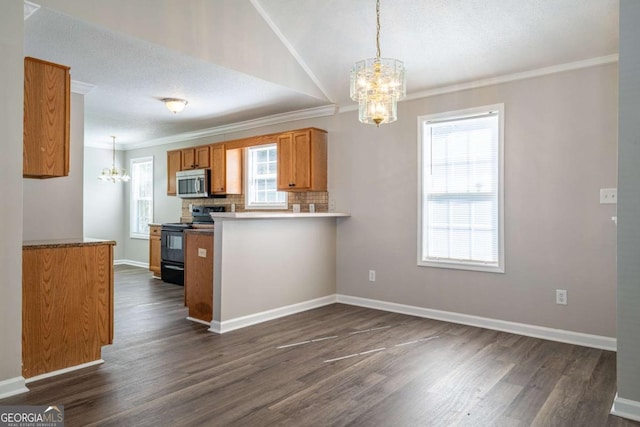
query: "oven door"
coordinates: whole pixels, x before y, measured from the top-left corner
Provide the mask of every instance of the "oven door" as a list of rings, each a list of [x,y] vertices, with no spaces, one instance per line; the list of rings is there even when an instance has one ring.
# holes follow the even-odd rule
[[[171,230],[163,229],[161,232],[161,258],[163,262],[184,263],[184,234],[182,230]]]

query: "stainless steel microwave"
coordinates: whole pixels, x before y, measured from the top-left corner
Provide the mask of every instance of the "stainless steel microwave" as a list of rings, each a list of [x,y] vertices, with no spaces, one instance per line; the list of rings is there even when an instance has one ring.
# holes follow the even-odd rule
[[[178,171],[176,174],[176,182],[177,196],[181,198],[203,198],[210,197],[210,169],[192,169],[194,170]]]

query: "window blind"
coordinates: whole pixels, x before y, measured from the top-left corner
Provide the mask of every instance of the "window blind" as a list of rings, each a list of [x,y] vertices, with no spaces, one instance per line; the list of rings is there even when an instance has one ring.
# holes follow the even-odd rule
[[[480,115],[468,117],[455,117],[434,122],[423,121],[422,198],[422,261],[437,262],[499,267],[501,257],[499,239],[500,226],[499,173],[499,112],[486,112]]]

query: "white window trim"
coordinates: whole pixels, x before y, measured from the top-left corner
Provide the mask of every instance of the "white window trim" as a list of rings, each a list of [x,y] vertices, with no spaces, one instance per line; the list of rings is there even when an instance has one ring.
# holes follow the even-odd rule
[[[418,211],[417,266],[445,268],[500,273],[505,273],[504,232],[504,126],[505,121],[504,104],[502,103],[422,116],[417,117],[418,137],[418,201],[417,205]],[[499,257],[497,266],[489,266],[479,262],[445,260],[439,261],[426,261],[422,260],[423,240],[423,195],[424,191],[423,184],[424,180],[423,169],[423,122],[428,121],[445,120],[480,115],[491,111],[498,111],[499,115],[498,168],[498,245]]]
[[[130,186],[129,209],[129,237],[133,239],[149,240],[149,234],[141,233],[135,233],[131,230],[133,230],[133,192]],[[136,163],[141,163],[149,161],[153,162],[152,163],[152,181],[154,181],[154,169],[155,171],[154,156],[146,156],[144,157],[139,157],[130,159],[130,166],[129,171],[133,174],[133,165]],[[152,198],[152,203],[156,202]],[[154,210],[154,216],[155,214],[155,208]]]
[[[245,210],[288,210],[288,193],[284,191],[285,197],[283,203],[274,204],[270,203],[258,204],[250,204],[249,191],[250,182],[249,175],[249,152],[250,148],[264,148],[272,146],[278,146],[275,143],[271,144],[266,144],[245,148],[244,158],[245,184]]]

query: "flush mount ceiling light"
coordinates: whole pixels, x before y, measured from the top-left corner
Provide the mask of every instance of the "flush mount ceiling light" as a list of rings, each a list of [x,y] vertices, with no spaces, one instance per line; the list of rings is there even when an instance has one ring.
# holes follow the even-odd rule
[[[111,136],[113,142],[112,155],[112,164],[111,168],[104,168],[101,173],[98,177],[98,179],[105,181],[114,183],[119,182],[128,182],[130,179],[130,177],[124,168],[120,169],[116,169],[115,164],[115,156],[116,152],[115,147],[115,136]]]
[[[406,83],[404,62],[391,58],[381,58],[380,49],[380,0],[376,0],[376,11],[377,28],[376,37],[376,57],[356,62],[351,71],[350,88],[351,99],[359,103],[359,120],[363,123],[375,123],[378,128],[381,123],[390,123],[397,120],[397,101],[406,96]]]
[[[184,110],[184,109],[188,103],[186,100],[177,98],[165,98],[161,100],[165,103],[165,104],[169,111],[170,111],[175,114],[180,112]]]

